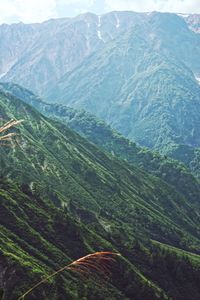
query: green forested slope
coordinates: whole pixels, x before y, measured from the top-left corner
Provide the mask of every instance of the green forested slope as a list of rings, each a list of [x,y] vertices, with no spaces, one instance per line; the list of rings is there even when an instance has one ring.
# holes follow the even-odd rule
[[[169,239],[174,240],[178,243],[187,246],[187,236],[182,237],[180,232],[184,231],[184,225],[190,232],[191,236],[194,240],[194,248],[198,249],[195,245],[198,240],[198,215],[191,207],[199,204],[197,200],[193,203],[180,194],[173,188],[160,180],[147,174],[135,167],[131,167],[126,163],[107,156],[97,148],[58,122],[52,121],[42,116],[35,110],[13,97],[7,97],[1,96],[1,117],[5,120],[13,117],[26,119],[21,130],[21,140],[19,146],[13,150],[5,147],[1,147],[1,174],[5,176],[30,185],[33,190],[45,195],[47,191],[49,196],[57,205],[64,206],[76,205],[81,209],[88,209],[98,217],[103,213],[102,220],[104,220],[104,210],[108,215],[112,214],[114,223],[118,224],[122,221],[130,227],[134,223],[134,229],[141,233],[146,232],[153,238],[159,237],[165,241]],[[173,230],[169,231],[169,226],[172,226]],[[185,216],[180,218],[180,214]]]
[[[157,299],[164,299],[166,294],[173,299],[199,299],[199,256],[184,252],[180,249],[199,253],[200,240],[199,231],[199,202],[190,201],[168,184],[124,162],[108,156],[96,147],[60,123],[46,118],[28,105],[13,97],[2,93],[0,99],[1,120],[6,121],[14,117],[25,119],[24,123],[16,130],[18,134],[18,145],[10,148],[2,146],[0,150],[1,180],[1,243],[1,266],[8,271],[4,273],[1,287],[4,291],[4,299],[15,299],[17,294],[29,287],[32,282],[37,282],[43,275],[51,272],[70,260],[96,250],[118,250],[123,256],[117,265],[120,270],[114,272],[113,279],[103,290],[98,287],[98,279],[95,283],[96,287],[91,289],[94,283],[81,283],[69,273],[57,278],[52,287],[36,291],[33,298],[38,300],[38,294],[45,299],[65,299],[66,295],[71,299]],[[171,248],[166,245],[178,247],[181,249]],[[181,277],[182,270],[186,276]],[[164,276],[159,275],[165,270]],[[9,181],[15,181],[17,185]]]
[[[58,104],[50,104],[43,101],[30,91],[18,85],[11,83],[0,83],[0,89],[3,91],[16,96],[34,107],[45,115],[61,121],[69,127],[83,136],[103,150],[125,160],[129,163],[143,169],[149,173],[160,178],[176,188],[180,192],[184,194],[190,201],[199,201],[200,189],[199,184],[196,180],[184,166],[177,161],[173,160],[166,156],[161,156],[158,152],[154,152],[144,148],[140,147],[133,142],[127,139],[117,132],[104,122],[98,119],[93,115],[82,110],[78,110]],[[200,171],[200,162],[198,158],[198,149],[188,148],[182,147],[182,154],[177,149],[173,151],[175,158],[185,162],[185,164],[196,177],[199,177]]]
[[[114,246],[109,242],[94,233],[72,219],[65,213],[53,206],[48,199],[44,200],[33,194],[26,184],[19,188],[10,182],[4,181],[0,183],[0,196],[1,204],[0,208],[1,222],[1,246],[0,259],[2,279],[1,286],[3,293],[3,299],[16,300],[25,291],[43,278],[64,266],[70,262],[91,252],[104,249],[110,250],[114,250]],[[126,286],[122,287],[118,282],[127,281],[127,285],[132,283],[129,280],[134,279],[137,290],[132,291],[132,295],[138,299],[145,295],[150,299],[156,299],[156,291],[159,296],[161,290],[148,279],[149,286],[146,285],[147,278],[132,264],[127,262],[122,257],[118,259],[115,271],[120,272],[120,276],[113,277],[113,281],[104,282],[103,278],[90,280],[84,279],[69,271],[66,271],[52,280],[42,285],[36,289],[25,298],[30,299],[128,299],[129,292]]]
[[[145,242],[145,245],[135,240],[123,242],[118,236],[117,240],[113,234],[103,238],[79,222],[73,220],[69,215],[58,209],[47,199],[43,200],[38,196],[34,195],[28,186],[24,184],[19,187],[9,181],[0,180],[0,214],[1,218],[0,251],[1,278],[0,287],[4,299],[14,300],[34,284],[46,276],[66,265],[73,260],[88,253],[96,251],[109,250],[119,251],[122,255],[112,267],[112,275],[109,281],[105,281],[103,277],[92,277],[85,279],[71,272],[66,271],[57,276],[52,280],[45,283],[32,292],[26,299],[105,299],[144,299],[148,300],[163,299],[199,299],[199,287],[200,257],[166,245],[155,242]]]
[[[161,178],[168,183],[176,188],[180,192],[184,194],[191,201],[199,201],[200,189],[199,181],[195,179],[190,172],[192,172],[198,178],[200,173],[199,166],[200,168],[200,162],[198,158],[198,149],[195,150],[192,148],[185,151],[183,146],[182,150],[182,156],[185,156],[180,160],[185,161],[185,165],[188,166],[188,169],[182,164],[177,161],[181,156],[180,151],[177,155],[174,149],[174,156],[178,159],[174,160],[169,157],[160,155],[159,153],[139,146],[135,143],[122,136],[122,135],[115,131],[108,125],[94,116],[82,110],[78,110],[60,105],[47,104],[36,99],[31,103],[43,113],[50,117],[58,119],[71,128],[96,145],[103,150],[115,156],[125,160],[129,163],[142,169],[153,175]],[[25,97],[24,101],[29,101],[29,97]]]

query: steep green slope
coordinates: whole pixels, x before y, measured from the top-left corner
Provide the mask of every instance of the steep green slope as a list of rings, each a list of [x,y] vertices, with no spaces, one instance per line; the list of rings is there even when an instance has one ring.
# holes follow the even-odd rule
[[[112,268],[112,278],[107,282],[101,277],[96,277],[85,279],[71,272],[66,271],[34,290],[27,299],[83,299],[144,299],[148,300],[161,299],[168,299],[173,296],[173,299],[198,299],[200,293],[199,288],[200,257],[155,242],[144,245],[135,241],[130,244],[122,245],[120,238],[116,241],[111,235],[107,241],[71,218],[65,213],[53,206],[48,199],[44,200],[33,194],[28,185],[17,186],[9,181],[1,181],[0,186],[1,243],[0,250],[1,279],[0,286],[4,299],[14,300],[35,283],[45,276],[66,265],[71,261],[90,252],[100,250],[119,250],[124,257],[119,258]],[[181,275],[184,270],[184,276]]]
[[[10,182],[4,181],[0,183],[0,196],[1,204],[0,208],[1,222],[1,240],[0,253],[1,275],[0,287],[3,291],[3,299],[15,300],[25,291],[36,282],[64,266],[73,260],[95,251],[105,249],[113,250],[113,245],[85,228],[84,226],[76,222],[67,215],[53,206],[48,199],[43,200],[37,196],[33,195],[28,186],[24,185],[20,188]],[[137,287],[141,287],[142,291],[137,290],[132,294],[138,299],[145,295],[150,299],[157,299],[155,293],[159,294],[159,288],[148,279],[150,284],[149,287],[145,284],[146,279],[133,264],[126,262],[124,258],[119,258],[115,267],[121,276],[113,276],[113,280],[106,283],[102,278],[90,280],[85,280],[73,272],[66,271],[52,280],[44,284],[33,291],[27,299],[128,299],[128,290],[125,285],[123,291],[120,285],[123,280],[127,280],[127,286],[133,278]]]
[[[7,178],[14,180],[22,186],[21,190],[11,184],[7,186],[4,179],[1,188],[1,204],[3,232],[3,252],[2,265],[7,269],[13,261],[6,256],[9,252],[22,273],[28,261],[28,270],[23,283],[19,280],[20,272],[13,282],[17,282],[24,291],[33,278],[56,269],[65,259],[74,258],[84,253],[100,250],[117,249],[126,259],[120,272],[116,272],[112,286],[105,289],[104,293],[95,288],[94,293],[90,296],[91,289],[77,288],[80,294],[76,295],[77,287],[76,281],[71,289],[67,288],[69,278],[63,278],[62,284],[64,291],[61,293],[59,283],[55,283],[56,290],[63,295],[70,292],[72,300],[80,297],[83,290],[87,299],[96,299],[101,294],[102,299],[127,299],[158,299],[161,292],[164,300],[164,293],[175,299],[194,299],[199,298],[198,281],[199,276],[198,257],[196,262],[185,262],[184,253],[180,250],[181,256],[179,260],[173,250],[169,250],[171,259],[166,262],[167,273],[164,279],[155,275],[160,272],[156,271],[159,260],[165,262],[165,255],[153,248],[151,239],[198,253],[200,244],[198,208],[198,203],[191,203],[182,195],[169,185],[124,162],[108,156],[84,139],[58,122],[50,120],[39,113],[28,105],[13,97],[2,93],[0,99],[1,120],[5,121],[13,117],[25,119],[24,123],[16,130],[19,134],[19,145],[13,148],[1,147],[0,152],[1,178]],[[196,279],[190,283],[191,289],[188,293],[182,288],[184,282],[179,273],[170,271],[170,265],[173,261],[174,268],[178,265],[185,268],[185,280],[190,282],[190,273]],[[71,235],[64,225],[68,221],[75,228]],[[61,211],[57,213],[53,203],[64,208],[65,213]],[[77,225],[68,215],[80,221],[82,225]],[[178,278],[174,287],[173,283],[173,277]],[[147,267],[152,261],[152,271]],[[9,285],[9,275],[4,282]],[[39,253],[34,248],[39,244]],[[57,294],[53,294],[52,299],[57,299]],[[44,297],[49,298],[48,289]],[[30,274],[34,264],[34,274]],[[15,274],[12,267],[10,272]],[[75,244],[72,243],[75,236]],[[7,291],[13,290],[7,287]],[[139,239],[140,243],[135,242]],[[77,229],[79,233],[77,238]]]
[[[103,150],[125,160],[129,163],[143,169],[149,173],[160,178],[176,188],[180,193],[184,194],[189,201],[198,201],[200,193],[200,188],[198,183],[184,166],[168,157],[160,155],[145,148],[141,148],[133,142],[125,138],[117,132],[111,129],[111,127],[91,114],[88,113],[83,110],[77,110],[62,105],[46,103],[30,91],[18,85],[11,83],[0,83],[0,89],[5,92],[10,93],[21,99],[25,102],[32,105],[43,114],[58,119],[75,131],[83,136]],[[200,163],[197,152],[195,157],[193,148],[186,150],[182,148],[182,157],[179,151],[177,154],[174,148],[174,157],[177,159],[181,158],[197,177],[200,173]]]
[[[113,127],[129,138],[133,139],[141,145],[155,149],[163,153],[173,155],[173,149],[180,145],[190,146],[194,148],[200,147],[199,131],[200,99],[200,87],[196,78],[199,76],[200,70],[199,60],[200,52],[200,36],[189,30],[184,20],[172,14],[160,14],[154,13],[146,24],[135,27],[111,42],[103,49],[87,58],[83,63],[72,72],[66,74],[55,89],[50,94],[51,101],[65,104],[78,108],[83,108],[93,113],[107,121]]]
[[[190,201],[174,189],[157,178],[148,175],[136,168],[132,168],[124,162],[110,158],[94,146],[59,123],[53,122],[42,116],[36,111],[15,98],[2,95],[1,102],[1,117],[6,120],[13,117],[20,118],[24,117],[25,121],[21,131],[22,140],[16,150],[1,147],[1,174],[13,178],[17,181],[29,184],[33,190],[41,194],[48,192],[49,197],[59,206],[68,207],[72,204],[76,204],[80,210],[89,209],[100,222],[104,222],[112,228],[113,224],[121,226],[121,222],[126,225],[124,230],[129,230],[132,236],[136,232],[140,234],[147,233],[153,238],[167,242],[171,241],[184,247],[189,247],[188,238],[184,228],[188,230],[193,240],[192,248],[198,249],[198,238],[199,218],[197,213],[192,209],[192,205],[199,207],[199,200]],[[106,218],[112,214],[112,221]]]
[[[186,145],[176,145],[176,146],[172,148],[170,152],[167,154],[169,155],[175,159],[177,159],[183,162],[192,172],[197,178],[200,178],[200,148],[194,148],[190,146]]]
[[[191,174],[184,165],[170,158],[171,157],[162,156],[157,152],[150,151],[146,148],[140,147],[133,142],[127,139],[117,132],[111,129],[111,127],[104,122],[83,110],[78,110],[60,105],[49,104],[42,102],[36,98],[29,99],[26,95],[24,101],[29,102],[40,111],[46,115],[60,120],[65,124],[83,136],[103,150],[115,156],[125,160],[129,163],[142,169],[155,176],[160,177],[160,178],[176,188],[179,192],[183,194],[191,201],[198,201],[200,194],[200,187],[199,183]],[[186,145],[182,150],[182,158],[180,151],[174,149],[173,155],[177,160],[181,158],[181,161],[185,161],[185,164],[191,169],[195,176],[199,177],[200,171],[200,162],[198,158],[198,149],[194,150],[192,147],[185,150]]]

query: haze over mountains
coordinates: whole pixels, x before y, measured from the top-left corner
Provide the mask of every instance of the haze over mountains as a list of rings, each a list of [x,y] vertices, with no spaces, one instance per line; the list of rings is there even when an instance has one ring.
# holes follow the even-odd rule
[[[109,42],[125,31],[137,24],[141,24],[151,19],[154,13],[150,14],[129,12],[113,12],[100,16],[90,13],[84,14],[74,18],[53,19],[40,24],[24,24],[22,23],[9,25],[5,24],[0,26],[1,47],[0,66],[0,75],[3,81],[12,81],[32,90],[41,96],[45,96],[49,89],[66,73],[73,70],[77,66],[89,55],[95,51],[101,49]],[[190,28],[197,32],[199,29],[199,15],[181,15],[188,23]]]
[[[12,81],[16,82],[32,90],[43,97],[51,87],[56,84],[59,79],[67,72],[72,70],[76,67],[89,55],[96,50],[102,48],[105,43],[113,39],[117,35],[141,20],[144,17],[138,13],[124,13],[111,13],[101,17],[91,13],[84,14],[75,18],[57,19],[47,21],[41,24],[26,24],[0,25],[0,34],[1,38],[4,42],[1,46],[1,64],[0,72],[3,80]]]

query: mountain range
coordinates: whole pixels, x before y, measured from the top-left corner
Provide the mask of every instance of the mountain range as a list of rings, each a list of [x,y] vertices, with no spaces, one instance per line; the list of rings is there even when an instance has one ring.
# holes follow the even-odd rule
[[[52,88],[60,79],[65,73],[74,69],[87,57],[92,53],[104,47],[104,44],[116,37],[119,33],[139,22],[143,19],[143,14],[130,12],[124,13],[123,12],[117,13],[112,12],[103,16],[99,16],[89,13],[73,18],[53,19],[40,24],[24,24],[22,23],[9,25],[5,24],[0,26],[0,36],[3,41],[1,44],[0,69],[1,79],[7,81],[12,81],[32,90],[41,96],[45,96],[48,90]]]
[[[189,30],[185,22],[179,16],[168,14],[160,14],[156,13],[147,24],[137,25],[110,43],[100,51],[94,53],[72,72],[68,73],[63,77],[58,86],[50,94],[51,101],[66,104],[73,107],[82,108],[95,114],[110,124],[124,135],[136,141],[141,145],[158,150],[165,154],[169,154],[180,145],[185,145],[196,148],[200,146],[199,132],[200,98],[200,87],[197,80],[200,70],[199,58],[200,54],[200,35]]]
[[[77,108],[83,108],[88,111],[103,119],[115,129],[127,137],[143,146],[148,147],[179,160],[183,162],[198,175],[200,171],[198,166],[200,141],[199,136],[200,124],[199,120],[200,110],[200,87],[199,83],[200,71],[200,36],[198,32],[199,15],[180,15],[155,12],[148,14],[129,12],[114,12],[101,16],[89,13],[70,19],[50,20],[41,24],[17,24],[0,26],[1,36],[3,40],[1,54],[1,80],[18,83],[42,96],[49,102],[60,103]]]
[[[108,43],[124,32],[136,25],[141,25],[150,21],[155,13],[137,13],[129,11],[125,12],[113,12],[100,16],[90,13],[80,15],[74,18],[52,19],[43,23],[30,24],[18,23],[10,25],[4,24],[0,25],[1,48],[0,63],[0,76],[3,81],[12,81],[32,90],[41,96],[46,96],[51,88],[56,85],[63,76],[68,72],[73,70],[79,65],[89,56],[93,53],[103,48]],[[183,18],[194,32],[198,32],[200,27],[200,14],[189,15],[179,14],[180,18]]]
[[[102,120],[91,114],[83,110],[80,110],[59,104],[48,103],[44,101],[29,90],[22,87],[16,84],[10,83],[0,83],[0,91],[8,95],[11,95],[20,99],[29,104],[46,116],[60,121],[97,146],[97,147],[110,154],[127,161],[135,166],[163,179],[168,183],[175,186],[176,189],[181,190],[183,194],[188,193],[189,197],[193,197],[197,200],[199,197],[200,190],[192,184],[192,191],[189,187],[192,181],[195,182],[196,180],[191,174],[191,168],[194,176],[198,178],[200,166],[198,161],[192,161],[193,165],[186,168],[187,163],[181,164],[178,160],[174,160],[169,157],[160,155],[159,152],[152,151],[147,148],[142,147],[126,138],[118,132],[114,130]],[[193,153],[191,155],[192,158]]]
[[[0,24],[1,43],[0,48],[0,127],[10,120],[21,120],[16,127],[10,129],[6,141],[0,141],[0,300],[30,299],[59,300],[102,300],[142,300],[200,300],[200,294],[200,128],[200,14],[138,13],[125,11],[109,13],[101,16],[90,13],[83,14],[74,18],[52,19],[40,24]],[[99,251],[111,251],[118,254],[108,270],[101,274],[95,272],[84,274],[67,270],[46,281],[35,289],[29,290],[35,284],[81,257]],[[31,293],[23,298],[27,290]]]

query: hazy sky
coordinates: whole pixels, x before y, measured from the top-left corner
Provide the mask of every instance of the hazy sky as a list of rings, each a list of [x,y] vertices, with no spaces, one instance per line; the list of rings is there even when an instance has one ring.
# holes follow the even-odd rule
[[[193,13],[200,13],[200,0],[0,0],[0,23],[12,23],[21,21],[27,23],[44,21],[50,18],[67,17],[71,17],[87,11],[93,12],[98,14],[102,14],[109,11],[118,10],[147,11],[165,11],[170,12]]]

